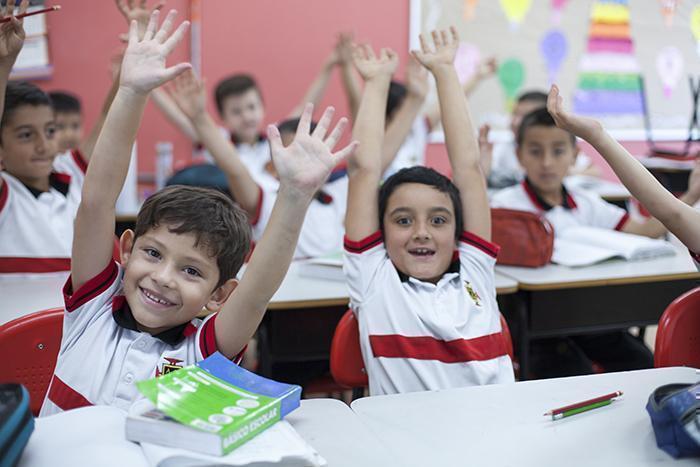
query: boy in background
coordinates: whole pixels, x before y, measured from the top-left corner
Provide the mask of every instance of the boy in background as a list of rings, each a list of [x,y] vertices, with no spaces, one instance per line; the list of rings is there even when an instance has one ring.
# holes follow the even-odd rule
[[[128,230],[121,236],[121,266],[110,258],[115,216],[114,205],[126,176],[132,147],[150,91],[191,68],[185,63],[166,68],[166,58],[183,38],[188,25],[185,21],[170,35],[176,11],[171,11],[158,29],[159,12],[154,11],[141,39],[136,21],[131,22],[128,45],[122,64],[119,89],[111,106],[85,181],[84,194],[76,219],[71,275],[64,289],[66,305],[61,346],[56,368],[40,415],[46,415],[78,407],[99,404],[113,405],[126,410],[140,397],[134,382],[161,374],[164,364],[190,365],[217,351],[236,361],[260,323],[269,300],[286,274],[304,215],[314,193],[325,180],[333,167],[354,149],[354,143],[331,155],[347,121],[342,119],[327,137],[333,109],[325,111],[314,133],[309,133],[312,106],[305,107],[294,142],[285,148],[275,127],[268,127],[268,135],[280,181],[279,195],[266,231],[251,258],[243,280],[234,279],[249,249],[250,232],[245,215],[226,196],[212,190],[174,185],[148,198],[137,217],[135,231]],[[202,321],[196,318],[204,309],[213,313]]]
[[[60,91],[51,91],[49,95],[54,112],[54,116],[58,141],[58,148],[59,152],[64,152],[78,147],[82,141],[83,134],[82,110],[80,101],[78,97],[71,93]]]
[[[456,29],[433,33],[434,50],[421,38],[422,51],[413,54],[435,77],[454,183],[430,168],[414,167],[401,170],[379,185],[383,172],[379,155],[383,145],[385,106],[391,77],[397,65],[396,53],[384,48],[377,58],[369,46],[357,47],[355,55],[356,68],[366,82],[353,133],[361,145],[348,164],[349,188],[346,228],[344,267],[350,293],[351,307],[359,322],[361,345],[372,395],[448,388],[513,381],[513,367],[505,349],[496,302],[494,268],[498,247],[490,243],[490,214],[485,184],[468,110],[453,62],[459,42]]]

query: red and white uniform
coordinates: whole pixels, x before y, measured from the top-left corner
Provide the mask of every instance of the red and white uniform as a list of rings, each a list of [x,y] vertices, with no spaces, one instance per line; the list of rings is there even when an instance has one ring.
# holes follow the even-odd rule
[[[219,129],[225,137],[229,139],[235,147],[241,161],[248,170],[252,177],[258,184],[262,184],[266,181],[264,176],[268,173],[265,169],[266,165],[271,161],[270,147],[268,141],[264,135],[260,135],[254,144],[240,143],[226,128],[220,127]],[[214,158],[205,148],[202,153],[205,160],[213,164],[217,164]]]
[[[342,244],[348,187],[348,176],[343,176],[325,185],[312,201],[306,213],[294,255],[295,259],[323,256],[332,253],[336,253],[342,250]],[[273,188],[268,184],[268,188],[261,187],[261,195],[255,218],[251,220],[254,241],[259,241],[270,218],[277,195],[277,187]]]
[[[345,239],[344,269],[348,283],[351,307],[358,319],[362,352],[369,379],[370,395],[376,395],[514,382],[513,368],[501,332],[500,317],[496,300],[494,272],[495,260],[499,247],[467,232],[461,234],[458,249],[458,259],[436,284],[421,281],[404,275],[398,271],[388,256],[380,231],[358,242]]]
[[[215,333],[215,313],[202,320],[196,319],[156,335],[139,331],[135,320],[121,291],[124,269],[115,262],[110,262],[106,269],[74,292],[70,277],[64,288],[65,308],[61,346],[54,374],[41,410],[40,417],[67,410],[90,405],[111,405],[126,410],[137,400],[142,398],[135,383],[197,362],[216,352]],[[234,361],[239,362],[242,352]]]
[[[80,203],[86,163],[78,151],[62,153],[56,157],[53,164],[54,170],[50,176],[50,189],[46,192],[38,192],[26,186],[19,180],[7,172],[0,173],[4,182],[0,188],[0,277],[11,275],[56,274],[66,274],[70,269],[70,262],[73,233],[73,223]]]
[[[494,194],[491,200],[491,208],[506,208],[543,214],[552,225],[556,233],[569,227],[582,226],[621,230],[629,219],[628,213],[623,209],[605,201],[598,195],[592,192],[578,189],[570,191],[562,185],[563,204],[558,206],[552,206],[538,196],[526,178],[520,184],[501,190]]]

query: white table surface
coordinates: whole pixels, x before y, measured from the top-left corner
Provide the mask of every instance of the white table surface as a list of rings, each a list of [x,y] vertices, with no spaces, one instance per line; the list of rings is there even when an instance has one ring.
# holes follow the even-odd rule
[[[539,268],[530,268],[507,266],[496,266],[496,272],[511,277],[517,281],[520,290],[536,290],[584,287],[606,285],[651,282],[670,280],[700,278],[700,276],[687,250],[683,248],[677,248],[676,255],[654,259],[637,261],[614,260],[583,267],[570,267],[552,264]]]
[[[380,441],[401,456],[393,465],[412,466],[538,466],[662,466],[698,466],[697,460],[676,460],[657,448],[650,420],[645,408],[649,396],[656,387],[671,383],[692,383],[700,380],[700,373],[690,368],[665,368],[658,369],[523,382],[506,385],[483,386],[449,390],[363,398],[352,402],[352,408]],[[624,391],[624,397],[605,407],[557,421],[543,416],[544,411],[616,391]]]
[[[95,413],[102,407],[90,407],[35,420],[36,426],[19,464],[20,467],[72,467],[86,465],[97,467],[139,467],[148,465],[139,446],[126,440],[124,434],[124,415],[112,410]],[[303,400],[300,407],[286,418],[299,434],[327,460],[329,467],[358,466],[383,466],[394,465],[378,441],[371,436],[359,419],[344,403],[331,399]],[[99,426],[94,422],[99,419]]]
[[[631,194],[624,185],[596,177],[580,175],[573,175],[565,178],[564,182],[568,188],[581,189],[587,190],[596,193],[601,197],[608,200],[626,200],[630,198]]]

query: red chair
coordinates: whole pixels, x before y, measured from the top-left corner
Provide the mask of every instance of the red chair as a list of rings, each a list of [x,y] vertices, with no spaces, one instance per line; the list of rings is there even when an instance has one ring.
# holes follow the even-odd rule
[[[63,308],[56,308],[37,312],[13,320],[0,326],[0,355],[4,356],[2,365],[0,365],[0,383],[20,383],[26,387],[30,395],[30,407],[35,416],[38,415],[53,374],[60,346],[62,334]]]
[[[352,388],[353,394],[353,400],[363,396],[364,388],[368,386],[368,379],[361,351],[358,323],[352,310],[347,310],[337,325],[331,344],[330,359],[330,368],[332,376],[339,385],[348,388]],[[503,336],[506,342],[506,350],[512,361],[514,357],[512,340],[508,325],[504,317],[500,315]]]
[[[685,366],[700,368],[700,286],[682,295],[676,299],[667,307],[659,321],[655,344],[654,361],[654,367]]]

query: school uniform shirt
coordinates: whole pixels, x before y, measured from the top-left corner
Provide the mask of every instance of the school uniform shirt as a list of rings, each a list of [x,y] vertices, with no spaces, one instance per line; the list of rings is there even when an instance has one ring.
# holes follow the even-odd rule
[[[270,148],[268,141],[262,133],[254,144],[240,143],[227,129],[219,127],[222,134],[234,144],[240,159],[256,182],[260,184],[265,182],[264,175],[267,173],[265,169],[266,164],[271,161]],[[216,163],[214,158],[208,151],[204,150],[203,155],[205,159],[212,164]]]
[[[24,184],[18,179],[7,172],[0,172],[3,182],[0,192],[0,257],[0,278],[5,277],[30,276],[52,274],[65,274],[69,271],[73,236],[73,224],[81,198],[81,193],[85,172],[87,165],[79,152],[75,150],[56,156],[53,165],[53,170],[49,177],[50,187],[47,192],[40,192]]]
[[[430,130],[426,117],[421,115],[414,120],[410,132],[397,152],[396,156],[383,175],[383,181],[389,177],[403,168],[425,165],[425,154]]]
[[[597,194],[586,190],[578,189],[568,189],[562,184],[562,191],[563,203],[558,206],[552,206],[537,195],[529,180],[525,179],[517,185],[501,190],[493,195],[491,202],[491,208],[505,208],[543,214],[552,225],[556,234],[569,227],[584,226],[608,229],[621,230],[629,219],[629,215],[624,209],[606,202]]]
[[[154,335],[138,330],[136,322],[122,293],[123,268],[115,262],[111,262],[104,270],[77,290],[73,290],[70,277],[64,288],[65,309],[61,345],[55,370],[39,416],[44,416],[76,408],[93,405],[111,405],[126,411],[136,401],[142,397],[136,386],[136,382],[152,378],[200,361],[216,351],[215,334],[216,313],[203,320],[195,319],[190,322]],[[239,362],[242,352],[234,361]]]
[[[342,244],[348,187],[348,177],[344,176],[325,184],[322,189],[316,195],[309,206],[303,223],[294,255],[294,259],[317,257],[342,251]],[[277,187],[271,188],[268,181],[268,185],[260,187],[260,197],[256,215],[251,221],[254,241],[259,241],[270,218],[277,195]]]
[[[514,382],[513,369],[501,331],[499,310],[496,301],[494,272],[495,260],[499,247],[468,232],[461,233],[455,260],[451,267],[436,284],[421,281],[400,273],[389,258],[380,231],[358,242],[345,239],[344,268],[350,295],[350,305],[358,320],[362,353],[369,378],[370,395],[377,395],[452,388],[477,385]]]

